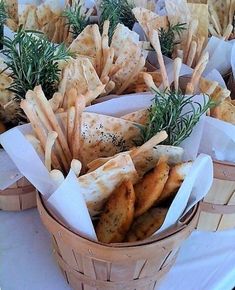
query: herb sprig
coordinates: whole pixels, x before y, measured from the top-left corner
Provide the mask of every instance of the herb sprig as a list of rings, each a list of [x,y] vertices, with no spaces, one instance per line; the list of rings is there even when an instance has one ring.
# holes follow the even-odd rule
[[[207,101],[205,95],[204,98],[203,105],[193,100],[193,96],[186,96],[179,92],[171,91],[167,91],[162,93],[157,92],[153,101],[153,105],[149,108],[149,112],[148,119],[146,126],[140,127],[141,133],[141,143],[143,144],[159,132],[163,130],[167,131],[168,137],[162,144],[168,145],[177,146],[191,134],[193,129],[198,122],[201,116],[209,109],[215,106],[215,103],[211,100]]]
[[[134,9],[134,5],[130,3],[129,4],[127,0],[101,0],[100,5],[100,9],[101,13],[100,18],[100,27],[103,27],[103,24],[105,20],[109,20],[110,22],[109,36],[110,40],[118,23],[124,24],[126,26],[130,29],[132,29],[134,24],[136,20],[134,15],[132,12],[133,7]]]
[[[65,10],[63,15],[67,18],[68,24],[70,27],[74,37],[75,38],[80,34],[89,23],[89,14],[86,14],[84,7],[80,3],[76,2],[73,5]]]
[[[10,87],[9,90],[13,92],[17,101],[19,101],[25,97],[26,92],[30,89],[32,90],[37,85],[41,84],[43,91],[45,91],[48,99],[52,97],[58,86],[60,69],[59,70],[58,61],[62,60],[66,60],[69,56],[68,50],[66,49],[64,45],[57,45],[48,41],[43,34],[26,31],[21,27],[20,27],[13,39],[6,37],[4,39],[4,47],[3,53],[6,57],[6,62],[7,69],[10,69],[13,82]]]
[[[178,23],[175,25],[170,25],[167,29],[161,28],[160,27],[159,34],[159,38],[161,46],[162,54],[166,56],[171,57],[174,49],[174,46],[179,43],[176,40],[176,38],[177,34],[180,38],[180,36],[185,29],[186,31],[186,26],[185,28],[186,23]]]
[[[3,26],[5,23],[8,17],[7,12],[6,4],[5,4],[4,0],[0,0],[0,27],[4,27]]]

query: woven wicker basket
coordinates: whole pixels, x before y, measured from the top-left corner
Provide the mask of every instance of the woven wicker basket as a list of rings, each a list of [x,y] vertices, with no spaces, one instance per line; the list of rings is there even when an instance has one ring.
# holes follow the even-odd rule
[[[0,210],[13,211],[20,211],[36,207],[36,191],[34,187],[29,183],[27,179],[23,177],[14,184],[8,188],[4,190],[0,190]]]
[[[46,210],[40,197],[38,195],[37,202],[38,209],[43,223],[51,235],[54,253],[57,262],[66,280],[74,290],[120,290],[147,290],[154,289],[159,283],[159,282],[169,270],[175,261],[178,251],[182,243],[190,234],[195,228],[198,217],[198,206],[195,207],[181,226],[171,232],[168,237],[158,240],[151,238],[142,242],[117,244],[107,245],[90,241],[75,234],[66,228],[61,224]]]
[[[228,163],[224,162],[214,161],[214,179],[213,184],[211,189],[204,199],[200,205],[200,215],[197,227],[197,229],[202,230],[215,231],[222,230],[231,229],[235,228],[235,164]]]

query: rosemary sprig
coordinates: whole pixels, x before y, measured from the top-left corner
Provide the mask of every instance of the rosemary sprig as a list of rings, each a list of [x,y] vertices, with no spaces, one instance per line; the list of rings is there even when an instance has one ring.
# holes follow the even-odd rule
[[[153,104],[149,109],[148,120],[146,126],[140,128],[141,132],[141,144],[147,141],[159,132],[164,130],[168,133],[168,138],[162,144],[168,145],[177,146],[185,139],[190,136],[194,127],[198,122],[201,116],[209,109],[215,106],[215,103],[211,100],[206,100],[205,95],[203,104],[193,101],[193,96],[184,96],[181,92],[168,91],[161,93],[156,92]]]
[[[0,0],[0,27],[4,27],[2,26],[4,25],[6,21],[8,16],[7,15],[7,11],[6,6],[4,0]]]
[[[134,5],[126,0],[101,0],[99,7],[101,12],[100,17],[100,26],[103,27],[103,24],[105,20],[109,20],[110,22],[109,36],[110,40],[118,23],[122,23],[130,29],[132,29],[135,22],[135,17],[133,13],[132,12],[133,7],[134,9]]]
[[[89,15],[85,13],[85,10],[83,6],[79,2],[75,2],[72,6],[66,9],[63,14],[67,19],[68,23],[67,23],[70,27],[74,37],[75,38],[80,34],[89,23]]]
[[[178,23],[175,25],[170,25],[167,29],[161,28],[160,27],[159,34],[159,38],[161,46],[162,54],[166,56],[171,57],[173,52],[174,46],[180,42],[178,42],[176,40],[177,34],[180,38],[180,36],[185,29],[186,31],[186,26],[185,28],[186,23]]]
[[[58,66],[58,61],[62,60],[66,60],[69,56],[68,50],[66,49],[64,45],[57,45],[49,42],[43,34],[30,31],[25,31],[21,26],[12,40],[11,38],[5,37],[3,42],[5,47],[2,52],[7,57],[5,62],[8,69],[10,69],[13,82],[9,89],[11,91],[15,93],[15,99],[19,101],[24,98],[27,91],[33,88],[40,83],[48,98],[51,98],[55,91],[57,91],[60,70]]]

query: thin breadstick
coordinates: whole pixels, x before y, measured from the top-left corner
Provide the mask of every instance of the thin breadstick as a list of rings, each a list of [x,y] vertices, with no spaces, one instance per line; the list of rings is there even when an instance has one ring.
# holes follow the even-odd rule
[[[209,60],[209,53],[207,52],[205,52],[201,57],[198,62],[194,70],[191,80],[187,85],[186,92],[187,94],[191,94],[195,92],[195,90],[197,87],[201,76],[206,67],[207,64]]]
[[[34,90],[35,94],[36,93],[35,97],[37,102],[41,107],[49,121],[54,131],[56,131],[58,134],[58,140],[61,146],[64,153],[66,159],[68,163],[66,167],[66,169],[69,169],[69,165],[72,159],[72,156],[68,146],[68,144],[64,134],[60,126],[54,113],[49,105],[47,100],[41,88],[41,86],[36,86]]]
[[[67,112],[67,139],[69,146],[71,152],[72,152],[73,136],[74,127],[75,123],[75,107],[73,106],[69,108]]]
[[[183,59],[184,55],[183,50],[177,50],[177,57],[180,58],[183,62]]]
[[[228,40],[233,30],[233,25],[232,24],[228,24],[227,29],[226,27],[225,31],[223,35],[223,39],[225,40]]]
[[[64,179],[65,179],[63,174],[60,170],[54,169],[51,172],[50,170],[50,175],[52,179],[58,187],[63,183]]]
[[[188,31],[187,40],[184,52],[184,63],[186,63],[188,57],[189,51],[193,36],[196,33],[198,26],[199,23],[197,19],[195,19],[190,23]]]
[[[72,88],[66,92],[67,98],[67,109],[68,109],[73,106],[75,106],[75,102],[77,97],[77,91],[74,87]]]
[[[54,145],[55,141],[58,136],[57,132],[53,131],[52,131],[48,133],[46,144],[45,153],[45,165],[49,172],[50,170],[51,172],[51,166],[52,162],[51,161],[52,149]]]
[[[132,159],[134,158],[144,151],[147,151],[151,149],[160,143],[167,139],[168,135],[167,135],[166,131],[161,131],[154,136],[141,146],[132,150],[131,149],[130,155]]]
[[[150,31],[150,41],[154,48],[157,54],[157,57],[160,68],[161,74],[162,74],[163,82],[164,89],[169,89],[169,87],[170,87],[168,78],[165,65],[164,62],[162,53],[159,38],[158,31],[153,29],[153,30]]]
[[[106,60],[104,63],[103,72],[102,70],[101,78],[100,78],[103,83],[104,83],[103,80],[106,76],[108,76],[113,64],[114,54],[114,50],[115,49],[112,48],[108,49],[108,52]]]
[[[145,73],[142,73],[144,81],[147,86],[150,90],[153,90],[159,93],[160,92],[158,88],[155,84],[153,80],[153,78],[150,74],[143,72]]]
[[[220,37],[222,36],[218,34],[212,25],[209,25],[208,30],[209,28],[209,31],[212,36]]]
[[[176,93],[179,89],[179,77],[182,64],[182,60],[180,58],[176,58],[174,61],[174,86]]]
[[[73,159],[77,159],[81,160],[80,152],[82,144],[81,139],[81,135],[82,117],[82,113],[85,108],[85,97],[82,95],[81,95],[76,99],[75,108],[75,122],[73,134],[73,151],[72,149],[73,155]]]
[[[60,108],[54,113],[59,114],[64,112],[66,111],[62,108]]]
[[[105,85],[109,82],[110,78],[107,76],[106,76],[102,79],[102,83]]]
[[[44,155],[44,151],[40,142],[39,139],[37,139],[34,135],[30,134],[26,134],[25,137],[31,144],[37,152],[38,154],[43,156]]]
[[[109,29],[110,23],[110,21],[109,20],[105,20],[103,25],[102,40],[102,49],[109,48],[108,41],[109,41],[108,36]]]
[[[96,50],[96,59],[95,57],[96,65],[96,70],[99,77],[101,73],[101,68],[102,50],[102,41],[101,36],[99,30],[99,28],[97,24],[93,24],[95,25],[92,25],[92,31],[95,44]]]
[[[225,11],[225,12],[223,16],[223,30],[224,28],[223,32],[224,30],[224,33],[229,23],[229,16],[230,2],[232,1],[228,0],[224,0],[226,1],[225,8],[226,6]]]
[[[103,24],[102,41],[102,65],[101,63],[102,70],[103,72],[104,68],[105,64],[107,61],[109,50],[109,36],[108,38],[109,24],[110,24],[109,20],[105,20],[104,24]]]
[[[117,91],[116,94],[119,95],[123,93],[133,81],[134,79],[140,72],[143,68],[145,64],[145,58],[142,56],[141,56],[139,61],[135,67],[134,68],[130,75],[127,78],[121,86]]]
[[[212,6],[209,6],[210,15],[212,24],[213,24],[215,29],[219,35],[222,35],[222,28],[217,14],[214,10]]]
[[[194,94],[195,88],[192,82],[189,82],[186,87],[186,95],[190,95]]]
[[[109,75],[109,77],[111,77],[117,73],[117,72],[123,68],[123,63],[119,64],[115,64],[111,67]]]
[[[233,24],[234,19],[235,5],[235,0],[231,0],[229,10],[229,24]]]
[[[201,56],[203,48],[205,42],[205,38],[204,36],[200,36],[197,41],[197,49],[195,59],[195,64],[198,62]]]
[[[188,52],[188,57],[186,63],[189,67],[192,67],[193,62],[195,59],[196,54],[197,50],[197,43],[196,41],[192,41],[190,47],[189,54]]]
[[[74,172],[77,177],[79,177],[82,167],[82,163],[78,160],[77,159],[73,159],[71,163],[71,168]]]
[[[218,82],[214,81],[212,81],[211,85],[209,87],[206,91],[207,92],[203,92],[206,94],[210,96],[215,90],[218,85]]]
[[[101,95],[105,88],[105,85],[100,85],[98,86],[94,89],[92,90],[88,90],[84,95],[87,106],[89,104],[100,95]]]
[[[61,93],[57,92],[56,93],[55,92],[53,96],[49,101],[49,102],[51,106],[53,111],[56,112],[62,105],[63,99],[63,95]]]
[[[115,83],[113,81],[109,81],[105,87],[105,92],[100,95],[102,96],[103,95],[107,95],[113,91],[115,87]]]

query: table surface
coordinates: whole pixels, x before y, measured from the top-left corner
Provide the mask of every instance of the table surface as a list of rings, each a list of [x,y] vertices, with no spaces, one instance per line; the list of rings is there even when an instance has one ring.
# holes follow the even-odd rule
[[[5,212],[0,212],[0,290],[69,290],[70,288],[65,282],[52,256],[51,244],[49,237],[40,220],[36,209],[32,209],[24,212],[15,213]],[[194,232],[187,241],[185,241],[181,249],[175,265],[167,275],[158,290],[231,290],[235,285],[235,230],[214,233],[198,232]]]

